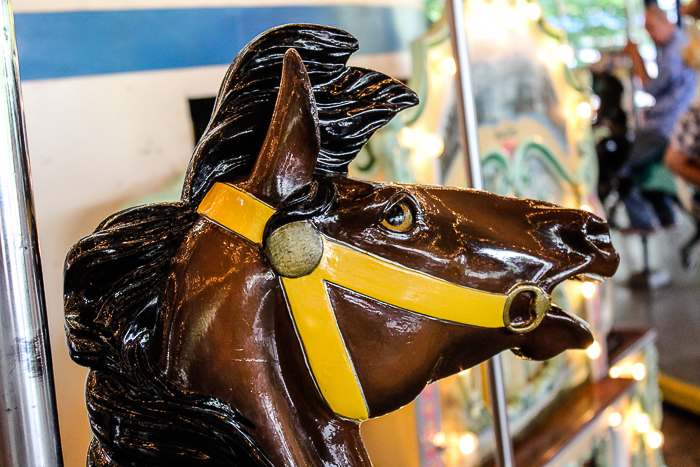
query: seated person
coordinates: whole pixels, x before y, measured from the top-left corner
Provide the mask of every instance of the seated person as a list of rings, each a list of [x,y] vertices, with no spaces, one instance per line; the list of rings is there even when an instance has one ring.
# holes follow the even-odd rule
[[[687,268],[692,264],[691,255],[695,246],[700,240],[700,101],[696,101],[686,113],[682,115],[676,124],[667,150],[664,159],[666,166],[673,172],[695,187],[691,213],[695,220],[695,234],[680,249],[682,264]]]
[[[700,101],[696,101],[691,107],[677,122],[672,135],[669,146],[665,154],[664,161],[667,167],[673,172],[691,184],[696,188],[700,188]]]
[[[669,146],[664,157],[664,162],[670,170],[695,187],[697,192],[700,188],[700,98],[679,118],[674,127]],[[681,14],[687,14],[700,20],[700,3],[695,0],[681,7]]]
[[[620,177],[629,181],[620,189],[620,193],[627,209],[632,227],[641,230],[653,230],[655,222],[655,216],[646,206],[642,199],[640,189],[630,181],[639,176],[652,165],[662,161],[675,122],[690,106],[694,97],[698,74],[682,60],[681,53],[686,41],[685,33],[668,19],[666,13],[653,2],[647,5],[645,26],[656,46],[657,54],[658,78],[652,79],[649,75],[635,43],[629,41],[624,50],[631,58],[635,74],[640,77],[645,90],[655,98],[656,104],[647,111],[644,125],[637,130],[629,157],[620,171]],[[669,200],[663,196],[650,198],[662,225],[669,225],[674,223],[673,211]]]

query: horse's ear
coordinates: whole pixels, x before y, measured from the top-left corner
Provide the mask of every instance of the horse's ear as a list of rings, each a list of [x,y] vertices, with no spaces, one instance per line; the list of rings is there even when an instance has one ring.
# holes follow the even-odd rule
[[[279,207],[288,196],[298,189],[312,182],[312,175],[315,168],[320,147],[320,136],[317,109],[311,85],[304,65],[300,56],[296,50],[290,49],[285,53],[280,88],[270,126],[254,167],[248,180],[245,185],[247,191],[274,207]]]

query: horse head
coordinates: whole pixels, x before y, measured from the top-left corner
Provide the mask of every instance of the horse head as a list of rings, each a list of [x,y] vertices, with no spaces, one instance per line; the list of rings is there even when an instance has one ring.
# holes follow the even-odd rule
[[[329,80],[320,78],[318,65],[287,45],[277,55],[280,67],[269,122],[256,155],[235,163],[213,156],[227,140],[219,123],[233,89],[223,85],[208,132],[195,153],[181,204],[137,210],[108,219],[69,253],[66,281],[66,309],[72,358],[93,368],[88,384],[88,403],[96,435],[89,457],[95,465],[118,465],[114,459],[171,462],[206,444],[194,457],[204,465],[370,465],[359,435],[359,421],[391,412],[413,400],[427,384],[473,366],[508,348],[523,358],[548,359],[569,348],[586,348],[594,340],[585,322],[550,303],[553,288],[567,278],[603,278],[613,274],[618,262],[605,221],[592,214],[533,200],[506,198],[474,190],[363,181],[348,177],[345,168],[356,152],[343,152],[342,141],[358,146],[395,112],[415,102],[413,94],[401,84],[373,71],[340,68],[331,86],[365,101],[361,112],[347,108],[331,119],[326,94]],[[184,417],[187,435],[154,448],[153,425],[161,432]],[[347,39],[346,32],[306,26],[321,40],[331,34]],[[137,434],[144,423],[152,428],[127,440],[117,434],[128,426]],[[128,243],[128,253],[113,259],[115,243]],[[299,34],[299,26],[277,29],[277,35]],[[115,305],[129,296],[129,318]],[[177,398],[175,414],[163,415],[163,408]],[[137,253],[141,254],[134,272],[124,272]],[[205,433],[192,429],[208,415]],[[140,384],[146,387],[137,397],[125,397]],[[167,422],[147,422],[157,411]],[[141,295],[132,293],[128,281],[134,281]],[[214,176],[199,176],[201,166]],[[259,40],[246,53],[257,53]],[[127,401],[138,409],[120,408]],[[348,107],[341,95],[332,98]],[[239,62],[234,71],[250,65]]]

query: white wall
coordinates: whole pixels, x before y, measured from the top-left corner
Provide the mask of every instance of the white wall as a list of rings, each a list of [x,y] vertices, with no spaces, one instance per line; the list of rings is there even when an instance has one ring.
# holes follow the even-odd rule
[[[41,252],[42,256],[59,414],[66,467],[84,466],[86,450],[91,437],[84,401],[84,384],[87,370],[73,363],[68,357],[63,326],[62,275],[64,257],[72,244],[92,231],[101,220],[136,199],[161,190],[185,171],[194,145],[188,99],[215,95],[227,66],[207,67],[26,81],[22,85]],[[227,0],[213,0],[198,2],[181,0],[16,0],[13,5],[16,13],[94,9],[187,7],[191,5],[232,6],[246,3]],[[408,52],[395,54],[357,57],[353,64],[379,69],[395,76],[408,76]],[[419,6],[422,0],[374,0],[354,1],[328,0],[323,2],[295,1],[294,4],[353,4]],[[276,3],[270,0],[255,0],[256,5]]]
[[[44,277],[56,383],[58,406],[66,466],[84,465],[85,452],[91,436],[88,424],[83,392],[86,370],[73,363],[68,357],[63,328],[62,283],[63,259],[72,244],[92,231],[102,219],[125,206],[128,201],[163,187],[171,178],[185,171],[193,144],[193,137],[185,95],[214,95],[226,66],[178,71],[176,80],[173,72],[161,71],[54,80],[49,82],[31,81],[23,84],[25,112]]]

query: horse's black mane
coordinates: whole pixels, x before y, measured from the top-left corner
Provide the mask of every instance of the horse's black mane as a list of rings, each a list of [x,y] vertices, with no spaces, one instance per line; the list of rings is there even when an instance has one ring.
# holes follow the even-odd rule
[[[356,39],[344,31],[332,28],[309,25],[293,25],[272,30],[251,42],[238,56],[229,69],[220,89],[213,116],[195,150],[183,192],[183,200],[201,199],[215,179],[233,172],[249,173],[261,146],[271,119],[279,87],[284,54],[290,48],[296,48],[304,62],[312,85],[319,115],[321,144],[316,170],[319,175],[346,174],[348,166],[372,134],[384,125],[399,111],[417,103],[416,95],[401,83],[386,75],[375,71],[345,66],[348,59],[359,47]]]
[[[95,436],[88,452],[89,466],[271,466],[265,455],[246,431],[250,423],[234,408],[216,399],[184,392],[159,376],[151,340],[161,329],[163,287],[174,255],[197,219],[196,206],[215,181],[246,175],[252,168],[270,122],[280,82],[283,55],[290,47],[298,50],[307,68],[318,106],[322,142],[316,173],[322,186],[333,185],[325,177],[347,174],[347,167],[371,135],[399,111],[416,103],[416,96],[401,83],[377,72],[344,66],[348,58],[358,47],[356,39],[342,30],[312,25],[290,25],[271,30],[251,42],[231,65],[220,90],[211,121],[194,152],[180,202],[141,206],[117,213],[100,224],[94,233],[75,244],[66,259],[64,294],[66,326],[70,356],[78,363],[91,368],[86,387],[89,418]],[[297,207],[286,211],[299,216]],[[312,195],[325,202],[328,196]],[[303,208],[312,213],[314,206]]]

